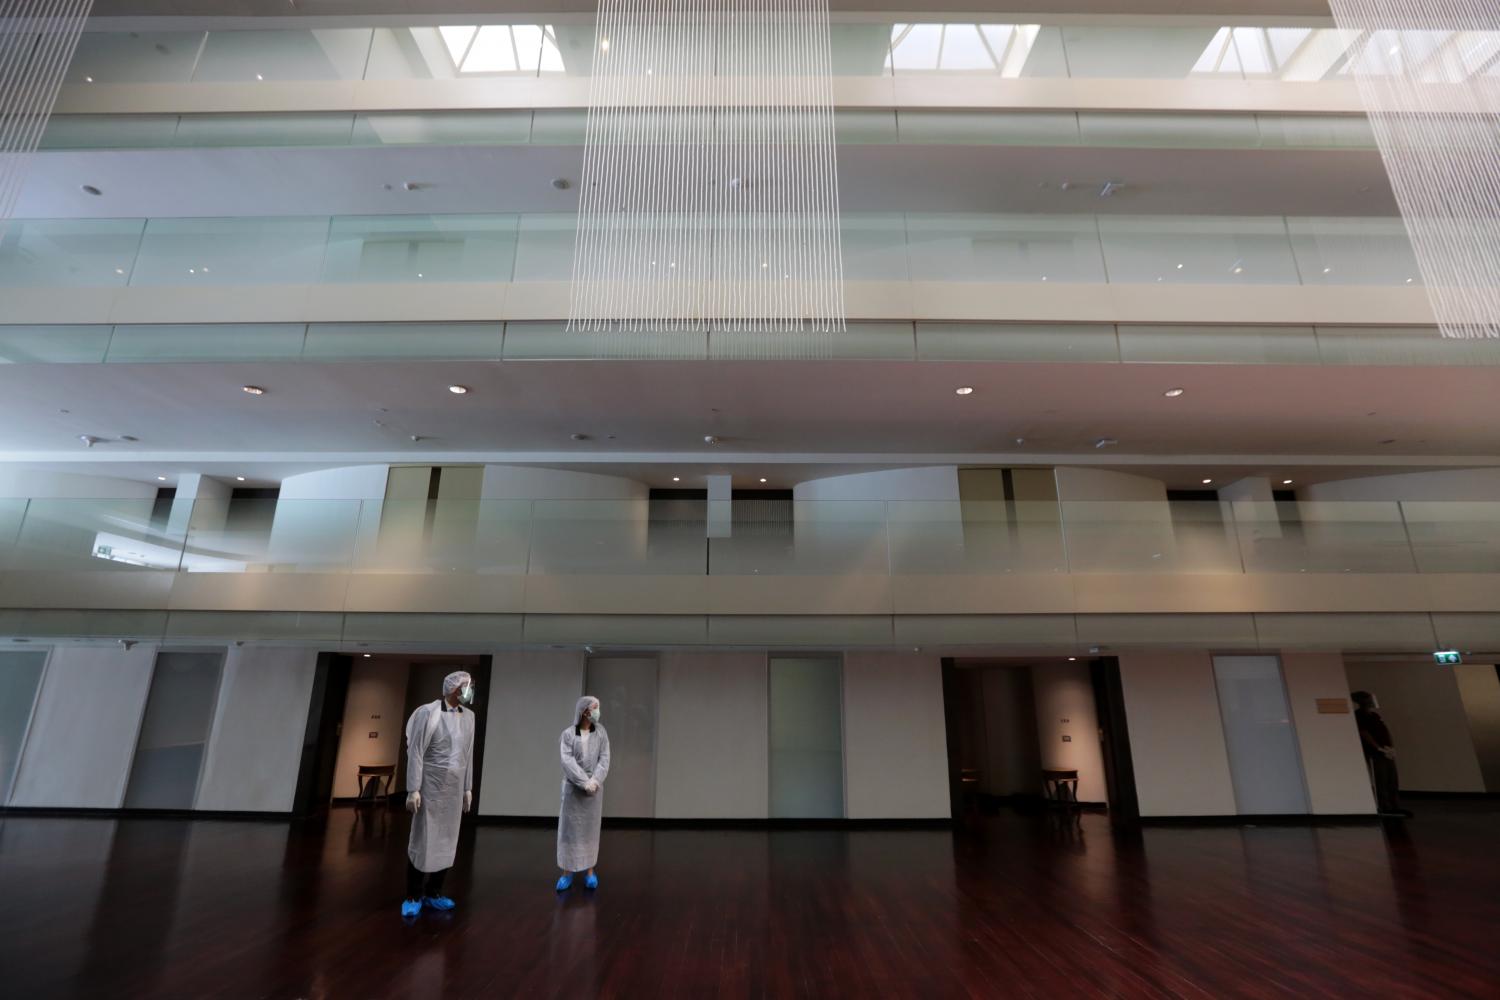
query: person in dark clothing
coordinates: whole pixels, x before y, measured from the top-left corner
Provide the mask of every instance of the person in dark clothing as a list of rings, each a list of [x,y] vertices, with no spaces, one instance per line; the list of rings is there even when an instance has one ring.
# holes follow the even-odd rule
[[[1399,796],[1399,783],[1391,732],[1378,711],[1378,703],[1374,695],[1366,691],[1351,692],[1351,700],[1357,705],[1354,715],[1365,758],[1371,774],[1377,803],[1377,811],[1383,815],[1411,817],[1412,813],[1401,807]]]

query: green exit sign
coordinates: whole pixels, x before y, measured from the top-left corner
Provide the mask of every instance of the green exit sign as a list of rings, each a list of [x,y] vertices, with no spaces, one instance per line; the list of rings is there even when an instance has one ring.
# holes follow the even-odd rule
[[[1435,662],[1440,665],[1462,665],[1462,655],[1457,651],[1451,650],[1445,651],[1436,651],[1433,655]]]

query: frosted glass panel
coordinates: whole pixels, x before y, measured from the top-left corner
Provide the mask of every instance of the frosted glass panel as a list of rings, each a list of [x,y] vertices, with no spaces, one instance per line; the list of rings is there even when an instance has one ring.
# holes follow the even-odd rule
[[[192,79],[201,82],[232,82],[354,80],[362,79],[370,47],[372,28],[348,28],[344,29],[283,30],[230,30],[210,32]]]
[[[771,657],[770,662],[770,815],[774,818],[841,818],[843,814],[843,766],[841,660],[830,657]]]
[[[1100,283],[1105,280],[1094,218],[1085,216],[995,215],[911,213],[906,219],[913,281],[1035,282],[1040,281]]]
[[[203,754],[213,715],[224,653],[216,652],[163,652],[158,654],[124,804],[125,808],[191,809],[194,802]]]
[[[148,222],[131,284],[148,286],[239,285],[265,283],[299,284],[316,282],[329,228],[327,218],[152,219]]]
[[[74,55],[68,66],[66,82],[71,84],[180,83],[189,81],[204,38],[203,31],[178,32],[86,32],[81,35]]]
[[[115,327],[105,360],[112,363],[176,362],[220,360],[295,360],[301,356],[305,329],[302,324],[227,324],[122,325]]]
[[[1275,217],[1099,217],[1098,224],[1110,281],[1119,283],[1212,284],[1299,284],[1298,275],[1283,219]]]
[[[1420,271],[1401,219],[1335,218],[1289,218],[1286,222],[1303,283],[1313,285],[1421,285]]]
[[[509,281],[513,270],[517,223],[516,216],[457,216],[342,217],[334,219],[328,237],[327,257],[323,270],[324,282],[428,281],[432,282]]]
[[[1220,28],[1212,25],[1181,27],[1156,25],[1148,27],[1076,25],[1061,28],[1069,73],[1072,77],[1181,79],[1204,73],[1238,79],[1237,62],[1231,55],[1228,66],[1217,57],[1216,42],[1227,47],[1228,37],[1220,34]]]
[[[1240,814],[1301,814],[1309,812],[1303,770],[1278,659],[1274,656],[1215,656],[1213,664],[1237,809]]]
[[[186,115],[181,118],[173,145],[181,147],[295,147],[299,146],[330,147],[349,145],[354,116],[345,112],[321,113],[293,114],[280,113],[219,115]]]
[[[611,753],[611,768],[606,783],[604,810],[605,816],[650,817],[654,815],[654,770],[657,718],[657,661],[653,658],[595,657],[588,659],[584,692],[600,700],[602,714],[601,723],[609,734]]]
[[[0,233],[0,287],[99,287],[122,286],[127,283],[145,223],[141,220],[96,220],[24,221],[16,220],[9,223]]]
[[[47,656],[45,652],[18,652],[0,651],[0,806],[8,801]]]
[[[0,364],[53,363],[98,363],[104,360],[106,350],[110,341],[111,327],[104,325],[65,325],[43,326],[20,325],[16,326],[0,326]]]

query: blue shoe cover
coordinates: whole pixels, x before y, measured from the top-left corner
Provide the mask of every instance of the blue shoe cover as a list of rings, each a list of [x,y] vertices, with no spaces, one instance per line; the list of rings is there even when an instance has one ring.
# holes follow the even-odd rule
[[[423,904],[435,910],[444,912],[453,910],[456,905],[454,901],[448,897],[442,895],[435,897],[424,897]]]
[[[411,918],[415,917],[420,913],[422,906],[422,902],[417,900],[404,900],[401,905],[401,916],[404,918]]]
[[[557,880],[556,887],[556,891],[561,892],[566,891],[572,887],[573,877],[571,874],[565,874]]]
[[[592,890],[597,889],[599,884],[598,878],[596,874],[591,873],[586,877],[585,884],[586,888]]]

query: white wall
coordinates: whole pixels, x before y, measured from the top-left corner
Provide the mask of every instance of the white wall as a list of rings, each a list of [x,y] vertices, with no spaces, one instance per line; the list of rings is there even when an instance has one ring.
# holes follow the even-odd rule
[[[10,801],[15,806],[86,808],[118,808],[122,803],[149,690],[157,646],[141,644],[128,651],[118,647],[55,647],[50,655]]]
[[[1075,769],[1080,773],[1077,791],[1079,802],[1107,803],[1106,783],[1093,688],[1088,665],[1082,662],[1031,667],[1041,766],[1050,769]],[[1062,740],[1064,736],[1072,737],[1067,743]]]
[[[845,655],[843,674],[846,817],[853,819],[945,818],[951,814],[945,722],[940,660],[936,657],[910,653],[852,652]]]
[[[1282,673],[1301,757],[1310,813],[1338,815],[1369,814],[1375,811],[1373,795],[1352,711],[1342,714],[1319,714],[1317,706],[1318,699],[1345,699],[1351,690],[1340,653],[1287,653],[1281,655]]]
[[[655,815],[662,818],[759,819],[769,815],[769,686],[767,656],[763,653],[680,653],[664,653],[659,659]]]
[[[485,499],[643,499],[649,495],[649,486],[623,477],[576,471],[503,465],[485,465],[480,496]]]
[[[1140,814],[1144,817],[1233,815],[1237,812],[1210,656],[1205,652],[1151,652],[1121,654],[1119,661]]]
[[[287,477],[280,485],[279,500],[307,499],[384,500],[389,467],[385,465],[365,465],[315,471]]]
[[[1493,664],[1466,664],[1453,669],[1468,720],[1470,731],[1486,788],[1490,793],[1500,793],[1500,679]]]
[[[1406,662],[1349,662],[1346,667],[1350,690],[1368,690],[1376,696],[1382,717],[1391,731],[1401,789],[1417,791],[1481,792],[1486,789],[1454,670],[1427,661]]]
[[[933,466],[862,473],[805,481],[794,486],[794,499],[798,501],[839,500],[955,501],[960,498],[956,466]]]
[[[404,748],[404,707],[411,665],[403,658],[356,658],[353,662],[343,720],[332,795],[336,798],[353,798],[359,794],[358,767],[362,765],[399,765]],[[403,793],[404,789],[397,787],[393,776],[391,793]]]
[[[1309,485],[1298,489],[1298,500],[1352,501],[1500,501],[1500,468],[1481,468],[1477,469],[1437,471],[1357,478]]]
[[[317,649],[245,646],[230,647],[226,655],[195,808],[204,810],[288,812],[293,806],[318,656]]]
[[[580,651],[501,651],[494,654],[485,710],[489,713],[483,750],[484,778],[476,810],[484,815],[555,816],[559,810],[562,775],[559,751],[559,735],[568,724],[577,699],[583,694],[585,655]]]

